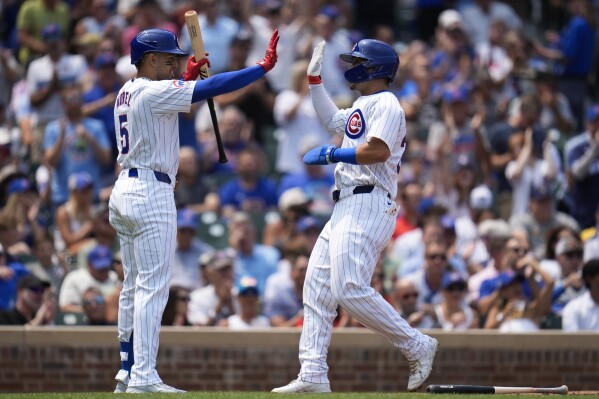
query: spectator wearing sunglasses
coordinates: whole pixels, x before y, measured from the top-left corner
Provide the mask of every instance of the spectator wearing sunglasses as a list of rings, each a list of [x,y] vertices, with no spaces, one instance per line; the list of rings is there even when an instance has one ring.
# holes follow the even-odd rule
[[[425,247],[424,262],[422,268],[405,277],[413,282],[419,294],[418,301],[419,305],[428,304],[435,304],[440,303],[442,299],[441,294],[441,285],[444,274],[450,270],[450,266],[448,262],[448,248],[443,240],[428,242]]]
[[[581,295],[586,291],[582,277],[581,271],[583,263],[583,251],[582,244],[579,238],[577,236],[560,238],[555,247],[556,263],[542,263],[541,266],[555,281],[555,285],[552,296],[551,310],[554,315],[561,316],[563,309],[568,302]]]
[[[187,288],[179,286],[171,286],[169,290],[169,296],[162,318],[161,326],[191,326],[187,318],[188,305],[190,301],[190,290]]]
[[[428,305],[424,306],[419,306],[418,299],[420,295],[416,288],[414,282],[406,278],[395,281],[392,298],[394,306],[398,312],[409,324],[412,327],[420,329],[425,328],[431,328],[435,325],[431,314],[432,307]]]
[[[45,295],[50,286],[49,282],[41,280],[32,274],[19,278],[17,286],[17,298],[14,308],[7,310],[0,311],[0,325],[28,325],[35,326],[48,325],[53,323],[56,310],[56,302],[53,295]]]
[[[97,287],[90,287],[83,293],[82,300],[83,311],[87,325],[109,325],[106,316],[106,303],[102,293]]]
[[[467,284],[464,278],[459,273],[453,272],[444,275],[442,282],[442,290],[443,302],[435,306],[434,313],[437,327],[446,331],[465,330],[479,327],[479,318],[477,312],[468,305],[466,296],[467,292]]]

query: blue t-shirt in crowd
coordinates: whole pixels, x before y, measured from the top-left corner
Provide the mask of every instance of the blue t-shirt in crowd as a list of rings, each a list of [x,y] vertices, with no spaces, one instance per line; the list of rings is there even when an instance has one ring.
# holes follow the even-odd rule
[[[27,268],[22,263],[16,262],[10,262],[7,266],[13,270],[14,274],[12,278],[8,280],[0,280],[0,310],[9,310],[15,307],[16,302],[17,284],[21,277],[30,274]]]
[[[54,170],[51,189],[51,196],[52,202],[56,205],[63,203],[68,199],[69,192],[67,182],[70,175],[76,172],[80,172],[84,171],[89,173],[93,179],[96,198],[99,191],[99,186],[101,166],[100,162],[96,158],[92,146],[83,138],[77,137],[74,124],[68,123],[67,125],[62,149],[60,153],[60,159]],[[86,118],[81,121],[84,127],[103,149],[111,149],[110,144],[107,137],[104,125],[100,120]],[[46,151],[54,145],[58,139],[60,132],[60,125],[59,120],[54,120],[47,125],[44,138],[44,151]]]
[[[239,179],[235,179],[224,184],[219,193],[221,204],[222,206],[229,205],[234,206],[240,210],[245,202],[261,202],[264,209],[272,206],[276,206],[278,202],[277,192],[275,183],[269,179],[265,178],[259,178],[255,188],[251,190],[246,190],[241,184]]]
[[[101,108],[93,114],[89,115],[92,118],[100,120],[104,125],[107,136],[113,149],[117,149],[114,118],[114,105],[110,104]],[[83,99],[86,104],[102,99],[108,94],[97,82],[91,89],[84,94]],[[116,84],[113,88],[113,92],[118,93],[121,87],[121,84]]]
[[[241,278],[250,276],[256,279],[258,291],[261,299],[264,295],[267,278],[277,272],[278,268],[278,263],[280,259],[280,252],[275,248],[267,245],[255,244],[251,255],[247,256],[242,254],[237,255],[235,263],[235,285],[239,286]]]
[[[583,18],[579,16],[574,16],[560,34],[559,48],[568,61],[565,65],[558,66],[557,74],[568,77],[586,77],[590,71],[592,66],[595,46],[595,34],[593,29],[589,23]]]

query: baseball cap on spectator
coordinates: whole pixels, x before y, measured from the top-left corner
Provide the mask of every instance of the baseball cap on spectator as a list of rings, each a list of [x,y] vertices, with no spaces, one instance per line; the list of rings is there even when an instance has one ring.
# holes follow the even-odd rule
[[[340,15],[340,11],[339,10],[335,5],[330,4],[321,8],[319,12],[319,15],[324,15],[328,17],[332,20],[336,20]]]
[[[217,270],[221,269],[225,267],[233,267],[234,263],[234,258],[233,254],[228,251],[224,250],[219,250],[211,252],[202,255],[199,260],[200,264],[202,264],[208,269],[213,270]]]
[[[48,41],[60,40],[63,36],[61,30],[61,28],[56,24],[49,24],[44,27],[41,32],[41,36],[43,40]]]
[[[309,199],[301,188],[296,187],[285,190],[282,194],[279,199],[278,204],[278,208],[280,212],[284,212],[292,208],[306,205],[309,203]]]
[[[102,270],[107,269],[111,267],[113,262],[113,257],[110,248],[104,245],[98,245],[89,252],[87,259],[89,266],[96,270]]]
[[[592,104],[587,110],[587,121],[591,122],[596,121],[599,116],[599,103],[595,103],[597,104]]]
[[[250,296],[248,295],[258,296],[259,294],[258,286],[256,278],[249,276],[244,276],[240,278],[237,288],[238,294],[240,296]]]
[[[449,29],[462,28],[463,24],[463,21],[460,13],[455,10],[451,9],[447,9],[440,14],[438,18],[438,25],[445,29]]]
[[[109,53],[105,52],[100,54],[95,58],[94,65],[96,69],[102,68],[108,66],[115,67],[117,62],[117,60],[115,56],[111,53]]]
[[[442,97],[445,103],[452,104],[460,102],[464,103],[468,101],[468,91],[465,87],[461,87],[457,88],[448,89],[444,90]]]
[[[493,195],[490,189],[485,185],[481,185],[476,187],[470,192],[469,201],[470,208],[476,210],[483,210],[490,209],[493,205]]]
[[[582,260],[582,255],[583,249],[581,245],[573,238],[567,238],[565,237],[560,239],[557,243],[555,247],[555,252],[556,256],[577,252],[579,252]]]
[[[186,208],[178,211],[177,214],[177,229],[190,228],[196,230],[198,227],[198,220],[197,213],[190,209]]]
[[[308,230],[313,229],[318,231],[322,230],[323,225],[321,221],[317,218],[312,216],[307,216],[300,218],[297,224],[297,230],[302,233],[304,233]]]
[[[43,289],[50,287],[51,284],[47,281],[43,280],[32,274],[28,274],[23,276],[18,280],[17,287],[18,290],[25,289],[29,289],[39,287]]]
[[[30,185],[29,180],[23,177],[18,177],[20,178],[16,178],[9,183],[7,187],[7,195],[9,195],[15,193],[23,193],[31,190],[31,183]]]
[[[531,185],[530,198],[531,200],[540,201],[548,200],[553,198],[553,195],[550,183],[543,183],[540,185]]]
[[[69,190],[74,191],[76,190],[79,191],[87,188],[93,186],[93,179],[91,175],[87,172],[77,172],[70,175],[68,179],[68,186]]]
[[[511,229],[508,223],[501,219],[488,219],[483,221],[482,221],[478,227],[478,232],[480,237],[491,239],[509,239],[511,236]]]
[[[78,46],[87,46],[98,45],[102,40],[102,36],[97,33],[87,32],[83,34],[74,39],[74,44]]]
[[[441,289],[445,290],[449,287],[454,285],[459,286],[463,289],[466,289],[467,285],[466,281],[464,279],[459,273],[455,272],[451,272],[449,273],[445,273],[442,278],[441,285]]]
[[[467,154],[460,154],[455,161],[453,167],[454,171],[458,171],[462,169],[468,168],[473,169],[475,165],[474,162],[471,157]]]
[[[444,230],[452,231],[455,232],[455,218],[450,215],[444,215],[439,219],[441,226],[442,226]]]

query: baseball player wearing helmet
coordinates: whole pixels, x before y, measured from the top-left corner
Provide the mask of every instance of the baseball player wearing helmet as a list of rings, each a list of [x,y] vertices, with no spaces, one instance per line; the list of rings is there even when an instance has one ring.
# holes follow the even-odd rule
[[[259,79],[274,67],[277,59],[278,30],[274,31],[265,56],[257,65],[237,71],[218,74],[204,80],[195,81],[202,65],[208,63],[208,59],[195,60],[193,56],[188,57],[186,71],[182,74],[187,54],[180,49],[176,36],[167,30],[148,29],[138,34],[131,42],[131,62],[137,67],[137,76],[124,84],[116,99],[114,113],[118,150],[117,162],[122,168],[109,200],[110,222],[119,235],[124,273],[124,281],[119,301],[118,336],[121,347],[121,369],[116,376],[117,384],[115,392],[139,393],[150,392],[185,392],[163,384],[156,370],[156,357],[158,348],[161,319],[166,303],[176,243],[176,211],[173,188],[178,167],[179,141],[178,112],[189,112],[192,103],[239,89]]]
[[[399,65],[399,60],[393,48],[381,41],[365,39],[355,45],[351,53],[341,54],[339,58],[353,65],[344,73],[351,89],[359,91],[361,95],[349,109],[338,110],[321,84],[320,74],[325,42],[319,43],[315,48],[308,69],[308,75],[312,100],[323,126],[331,132],[345,135],[341,147],[323,145],[308,151],[304,157],[304,163],[311,165],[338,163],[335,169],[334,209],[331,218],[322,230],[310,258],[303,291],[304,321],[299,347],[300,371],[297,379],[282,387],[273,389],[274,393],[330,392],[326,357],[338,304],[345,309],[362,324],[384,336],[407,357],[409,365],[408,391],[418,389],[430,375],[438,344],[436,340],[409,326],[386,300],[369,285],[378,259],[393,233],[398,209],[394,201],[401,158],[406,146],[406,124],[403,110],[397,99],[389,90],[389,84],[394,78]]]

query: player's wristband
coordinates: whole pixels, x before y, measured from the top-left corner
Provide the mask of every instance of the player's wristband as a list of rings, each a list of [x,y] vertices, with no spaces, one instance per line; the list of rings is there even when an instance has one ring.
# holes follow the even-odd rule
[[[322,83],[321,76],[314,76],[308,75],[308,80],[309,84],[320,84]]]
[[[341,162],[353,164],[358,165],[357,158],[357,148],[336,148],[331,151],[330,156],[330,160],[333,162]]]

